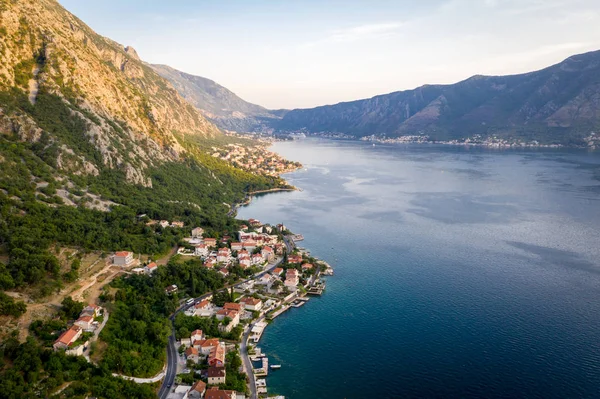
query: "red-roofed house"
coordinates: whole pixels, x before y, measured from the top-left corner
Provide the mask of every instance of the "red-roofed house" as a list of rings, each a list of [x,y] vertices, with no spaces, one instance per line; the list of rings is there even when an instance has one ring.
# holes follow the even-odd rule
[[[203,256],[203,257],[208,255],[208,250],[206,244],[202,243],[195,246],[195,248],[194,255],[197,256]]]
[[[262,224],[259,220],[250,218],[248,221],[250,226],[254,227],[258,227],[262,226]]]
[[[294,263],[298,264],[302,263],[302,256],[300,255],[289,255],[288,258],[288,263],[290,263],[294,264]]]
[[[204,241],[207,247],[215,247],[216,245],[216,239],[214,238],[205,238]]]
[[[204,339],[204,335],[202,330],[198,329],[191,333],[190,339],[192,343],[193,342],[198,340],[202,340]]]
[[[221,321],[228,317],[231,321],[226,325],[219,324],[219,330],[223,332],[229,332],[235,327],[239,324],[240,317],[240,313],[235,310],[221,309],[216,314],[216,318]]]
[[[261,255],[266,259],[270,261],[271,260],[272,260],[274,256],[274,252],[272,248],[268,246],[264,246],[261,251]]]
[[[251,311],[258,311],[262,308],[263,304],[262,300],[256,298],[250,297],[245,297],[240,300],[241,305],[242,304],[243,304],[245,309]]]
[[[230,255],[231,257],[231,253],[230,249],[226,248],[222,248],[220,249],[219,249],[217,257],[217,262],[225,262],[229,261]]]
[[[81,335],[83,331],[80,327],[76,326],[71,326],[68,330],[61,334],[59,338],[54,342],[53,346],[55,350],[64,349],[68,349]]]
[[[88,304],[82,311],[80,315],[81,316],[89,316],[96,317],[100,315],[100,310],[102,309],[98,306],[94,304]]]
[[[151,274],[155,272],[157,269],[157,264],[154,262],[152,262],[150,263],[144,267],[144,269],[147,274]]]
[[[199,359],[199,353],[197,349],[192,346],[193,347],[190,347],[185,350],[185,354],[186,360],[189,360],[195,363],[198,363]]]
[[[208,356],[208,362],[209,366],[218,367],[224,367],[225,363],[225,349],[224,345],[220,344],[215,347],[212,348]]]
[[[224,367],[209,367],[207,371],[208,383],[210,385],[215,385],[224,384],[226,379],[226,371]]]
[[[133,261],[133,254],[132,252],[124,251],[119,251],[114,254],[113,259],[113,264],[115,265],[124,267],[125,266],[129,266]]]
[[[261,254],[253,254],[251,258],[252,260],[252,264],[258,265],[263,263],[264,261],[264,259]]]
[[[89,331],[93,330],[93,324],[94,318],[91,316],[87,316],[83,315],[85,316],[80,316],[73,324],[77,326],[84,330]]]
[[[210,387],[212,388],[208,388],[205,394],[205,399],[236,399],[236,391],[228,390],[221,390],[216,387]]]
[[[286,278],[284,284],[285,286],[290,287],[295,287],[298,285],[299,281],[298,271],[295,269],[288,269],[286,273]]]
[[[197,380],[192,386],[188,393],[188,397],[192,399],[201,399],[204,394],[206,390],[206,383],[200,380]]]
[[[225,303],[223,307],[225,309],[230,310],[241,311],[241,305],[237,303],[233,303],[231,302],[229,303]]]
[[[244,242],[243,243],[244,250],[245,249],[249,251],[253,251],[256,247],[257,245],[256,241],[252,240],[248,240]]]
[[[211,338],[213,339],[208,339],[194,342],[193,345],[203,356],[207,356],[213,348],[219,345],[219,340],[216,338]]]
[[[231,250],[235,251],[239,251],[243,249],[243,244],[240,242],[232,242],[231,245]]]
[[[276,268],[272,271],[273,275],[275,275],[279,276],[283,273],[284,269],[279,267],[277,268]]]
[[[301,267],[303,271],[312,269],[313,267],[313,265],[309,263],[305,263],[304,265],[303,263]]]

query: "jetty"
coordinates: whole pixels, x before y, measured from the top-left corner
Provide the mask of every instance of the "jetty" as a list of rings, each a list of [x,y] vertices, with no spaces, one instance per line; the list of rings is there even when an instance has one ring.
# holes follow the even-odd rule
[[[318,296],[322,295],[322,294],[326,287],[326,285],[325,281],[319,279],[315,281],[315,282],[312,286],[308,288],[307,293],[309,295],[313,295]]]
[[[282,308],[274,312],[267,316],[269,319],[273,319],[277,317],[282,314],[290,308],[290,305],[284,305]]]

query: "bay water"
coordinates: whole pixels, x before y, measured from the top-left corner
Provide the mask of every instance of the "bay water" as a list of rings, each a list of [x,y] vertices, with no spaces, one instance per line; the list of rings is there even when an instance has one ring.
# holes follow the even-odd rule
[[[302,162],[306,168],[283,176],[302,191],[268,194],[254,198],[250,205],[239,210],[240,218],[256,218],[272,224],[281,223],[306,238],[299,244],[334,267],[335,276],[327,278],[327,290],[322,297],[312,298],[304,307],[289,310],[270,324],[259,345],[273,364],[282,364],[282,369],[269,372],[268,391],[284,395],[289,399],[318,398],[561,398],[600,397],[600,153],[570,150],[504,150],[426,145],[377,145],[361,142],[310,139],[275,144],[272,149],[287,158]]]

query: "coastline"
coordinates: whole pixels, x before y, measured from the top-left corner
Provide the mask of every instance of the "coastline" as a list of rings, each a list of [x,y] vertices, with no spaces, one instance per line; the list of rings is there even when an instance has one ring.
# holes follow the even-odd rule
[[[574,149],[594,151],[600,149],[600,136],[592,135],[584,138],[586,145],[562,144],[564,143],[548,144],[540,143],[536,140],[528,141],[491,138],[484,139],[475,137],[471,137],[460,140],[432,140],[427,136],[421,136],[411,135],[394,138],[388,138],[374,135],[368,136],[358,137],[340,133],[333,133],[329,134],[325,133],[311,133],[305,137],[311,137],[334,140],[342,140],[357,141],[381,144],[414,144],[477,147],[496,149]]]

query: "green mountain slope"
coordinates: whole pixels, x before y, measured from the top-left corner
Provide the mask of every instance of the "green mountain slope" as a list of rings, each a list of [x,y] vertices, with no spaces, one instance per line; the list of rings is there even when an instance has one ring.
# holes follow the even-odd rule
[[[390,137],[421,134],[427,135],[433,140],[445,140],[460,139],[477,135],[540,141],[544,143],[583,145],[592,132],[600,133],[600,50],[570,57],[563,62],[535,72],[509,76],[474,76],[464,81],[450,85],[426,85],[416,89],[391,93],[367,99],[307,109],[299,109],[288,112],[276,126],[280,131],[291,131],[303,129],[309,132],[337,132],[359,137],[375,134]]]
[[[180,95],[202,112],[203,115],[220,127],[228,130],[244,132],[261,131],[265,130],[272,121],[279,119],[285,111],[272,111],[260,106],[245,101],[226,88],[209,79],[185,73],[165,65],[151,65],[157,73],[168,80],[176,88]]]
[[[188,225],[206,225],[221,228],[231,223],[226,214],[229,204],[243,198],[245,191],[269,188],[282,184],[279,178],[258,176],[238,170],[206,153],[209,146],[225,144],[232,141],[181,97],[171,85],[140,60],[132,48],[122,46],[97,34],[53,0],[0,0],[0,210],[0,254],[8,257],[8,265],[0,265],[0,289],[18,288],[44,281],[39,287],[41,296],[61,286],[62,277],[58,273],[56,261],[48,249],[52,244],[81,246],[86,249],[116,250],[127,249],[145,253],[162,253],[178,240],[148,228],[134,216],[142,212],[155,219],[183,220]]]

